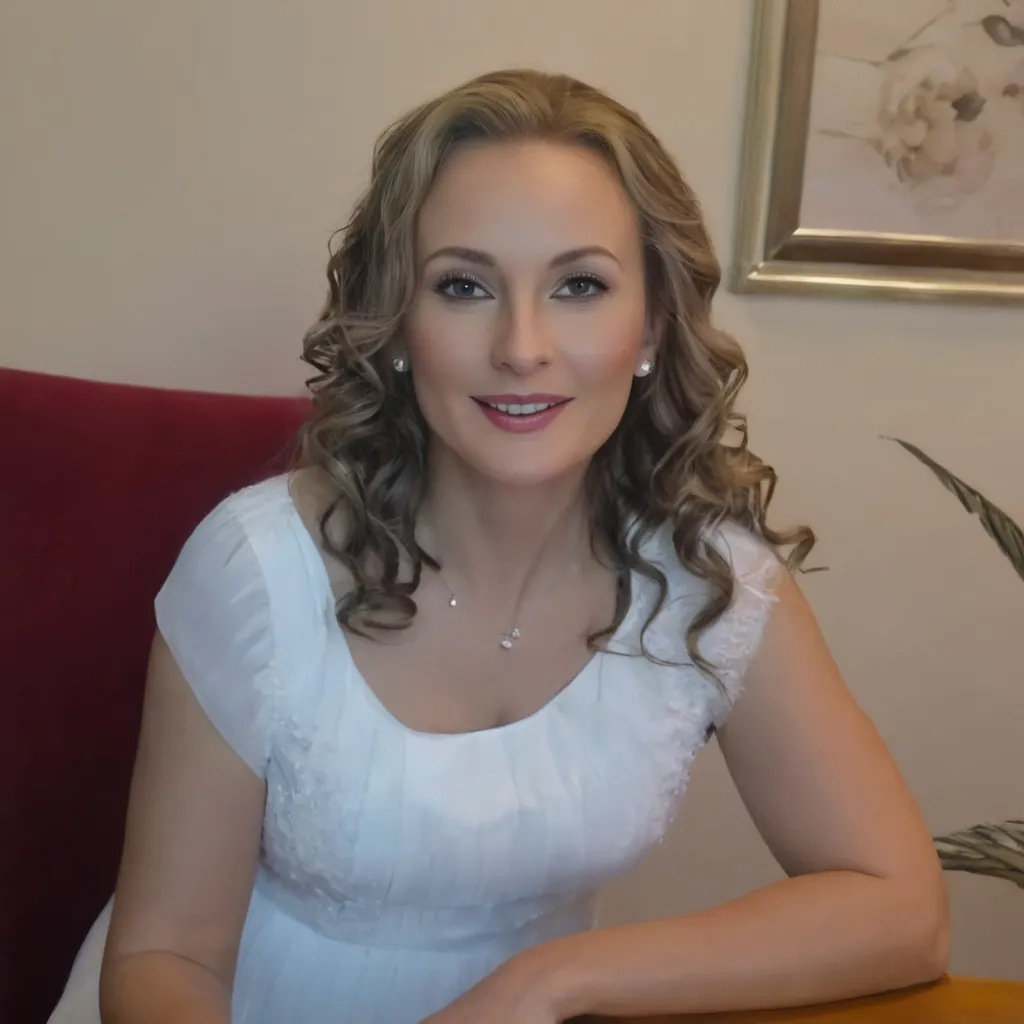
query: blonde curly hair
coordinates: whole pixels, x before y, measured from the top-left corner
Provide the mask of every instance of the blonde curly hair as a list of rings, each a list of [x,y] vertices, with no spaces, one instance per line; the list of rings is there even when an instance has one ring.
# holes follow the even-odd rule
[[[391,357],[416,290],[415,239],[417,215],[447,158],[466,141],[536,139],[589,148],[608,161],[637,210],[641,224],[650,307],[664,327],[653,373],[635,381],[620,425],[592,459],[585,478],[595,556],[618,574],[615,619],[587,640],[595,651],[619,626],[630,604],[632,571],[655,582],[661,594],[644,632],[668,596],[665,574],[640,553],[646,537],[668,523],[681,566],[710,584],[710,598],[688,626],[686,643],[693,662],[714,678],[714,668],[699,654],[699,638],[730,606],[736,584],[730,566],[710,540],[727,520],[758,534],[793,570],[800,565],[815,542],[806,526],[777,534],[765,522],[776,473],[748,449],[745,419],[733,406],[749,371],[738,343],[711,324],[711,303],[722,276],[695,196],[658,140],[638,116],[596,89],[569,77],[521,69],[483,75],[413,110],[385,131],[375,147],[371,179],[328,262],[329,295],[321,316],[304,338],[303,359],[317,372],[308,382],[315,408],[302,434],[300,464],[319,468],[334,496],[320,520],[322,546],[347,569],[353,584],[336,605],[340,625],[365,637],[367,630],[405,628],[417,611],[414,597],[424,564],[437,570],[438,562],[416,542],[415,523],[424,492],[428,430],[407,375],[396,373]]]

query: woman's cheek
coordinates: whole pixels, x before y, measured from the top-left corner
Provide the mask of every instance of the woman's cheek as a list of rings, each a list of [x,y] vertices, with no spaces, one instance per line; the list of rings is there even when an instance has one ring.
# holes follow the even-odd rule
[[[581,380],[592,386],[616,391],[628,386],[638,361],[643,338],[642,320],[639,324],[632,319],[623,318],[618,322],[610,323],[606,322],[593,324],[586,334],[575,338],[571,350],[571,359]]]
[[[486,319],[480,312],[470,309],[453,312],[431,305],[409,319],[406,330],[406,340],[414,366],[420,374],[439,374],[447,378],[460,367],[467,367],[486,358],[486,347],[487,328]]]
[[[446,435],[451,428],[447,426],[451,420],[465,414],[461,401],[485,385],[488,366],[482,338],[484,332],[480,319],[470,311],[459,311],[458,316],[441,310],[415,318],[407,326],[406,339],[413,370],[413,384],[419,406],[432,429]]]

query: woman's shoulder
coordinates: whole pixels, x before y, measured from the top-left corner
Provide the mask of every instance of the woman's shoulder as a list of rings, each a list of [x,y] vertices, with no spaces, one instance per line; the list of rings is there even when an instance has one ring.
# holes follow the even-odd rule
[[[769,542],[758,533],[741,523],[728,519],[705,533],[705,542],[726,561],[733,578],[733,593],[728,607],[701,634],[698,641],[699,651],[713,671],[718,684],[708,687],[708,680],[690,669],[684,674],[687,679],[701,679],[700,691],[708,695],[712,722],[717,726],[723,724],[730,708],[741,692],[747,668],[759,646],[762,634],[777,599],[777,589],[787,571],[784,561]],[[660,528],[649,540],[648,554],[662,569],[668,584],[667,600],[652,625],[650,648],[668,660],[691,665],[685,637],[690,625],[712,596],[712,584],[685,568],[676,552],[671,527],[667,525]]]
[[[266,714],[278,688],[277,672],[297,633],[291,618],[294,609],[306,609],[310,603],[302,598],[308,591],[301,552],[294,540],[287,477],[274,477],[230,494],[208,512],[188,537],[154,602],[157,627],[207,716],[236,752],[260,776],[264,771],[268,746]]]
[[[766,539],[752,529],[734,520],[725,520],[704,532],[705,543],[726,561],[737,584],[772,589],[785,571],[783,560]],[[671,584],[686,590],[701,589],[705,583],[688,570],[681,562],[673,538],[673,530],[670,523],[664,523],[652,531],[641,548],[643,554],[663,571]]]
[[[177,569],[191,565],[196,574],[212,583],[219,577],[237,576],[244,569],[246,576],[258,577],[262,585],[269,588],[309,577],[315,549],[311,552],[312,538],[306,535],[302,518],[292,496],[295,473],[285,473],[263,480],[230,493],[209,510],[188,537],[179,555]]]
[[[314,547],[320,517],[329,505],[329,491],[316,470],[299,468],[257,482],[230,493],[211,509],[197,527],[197,532],[210,532],[218,528],[232,528],[254,542],[273,539],[295,533],[297,527],[303,527]]]
[[[326,512],[331,511],[338,493],[333,483],[316,467],[300,467],[233,492],[220,502],[199,525],[186,546],[210,554],[205,562],[221,565],[244,549],[251,565],[258,570],[267,589],[288,603],[300,590],[313,596],[318,603],[329,595],[334,601],[351,586],[350,576],[340,561],[326,554],[323,545],[321,523]],[[344,517],[335,511],[331,517],[329,530],[333,545],[341,546],[345,528]]]
[[[708,542],[727,562],[737,584],[767,591],[774,588],[785,571],[785,566],[781,557],[763,536],[746,526],[728,519],[709,532]]]
[[[291,474],[283,473],[233,491],[216,504],[203,519],[198,527],[231,526],[250,537],[255,537],[280,530],[295,513],[291,498]]]

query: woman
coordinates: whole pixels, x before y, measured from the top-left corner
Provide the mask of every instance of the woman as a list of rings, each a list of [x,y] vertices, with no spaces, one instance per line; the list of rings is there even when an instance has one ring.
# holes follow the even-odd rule
[[[807,606],[785,567],[796,568],[814,541],[808,529],[776,534],[764,521],[774,473],[747,450],[742,419],[732,409],[747,370],[738,346],[709,323],[719,272],[694,197],[660,144],[636,116],[592,88],[563,77],[508,71],[480,78],[410,113],[380,140],[369,185],[329,266],[330,300],[304,346],[316,402],[297,471],[228,497],[194,532],[162,590],[124,853],[111,919],[97,922],[53,1020],[115,1024],[339,1022],[549,1024],[579,1015],[709,1011],[815,1002],[923,982],[943,973],[947,939],[943,885],[928,833],[880,740],[843,685]],[[594,889],[641,858],[665,833],[695,754],[714,731],[757,825],[789,879],[703,914],[594,931]]]

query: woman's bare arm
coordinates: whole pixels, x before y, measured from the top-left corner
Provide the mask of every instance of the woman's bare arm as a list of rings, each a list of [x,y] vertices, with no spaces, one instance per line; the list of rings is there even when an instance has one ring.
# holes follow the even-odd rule
[[[219,735],[202,710],[159,632],[152,647],[139,745],[131,789],[125,843],[100,982],[101,1020],[107,1024],[228,1024],[234,970],[257,863],[266,786]]]
[[[611,1015],[707,1012],[777,1007],[835,1000],[931,981],[944,973],[948,954],[947,906],[939,862],[928,831],[884,744],[841,680],[811,612],[793,579],[782,582],[762,643],[747,674],[745,694],[738,700],[719,738],[728,766],[756,825],[789,879],[701,913],[572,936],[528,950],[503,969],[514,991],[540,985],[566,1017],[584,1013]]]

